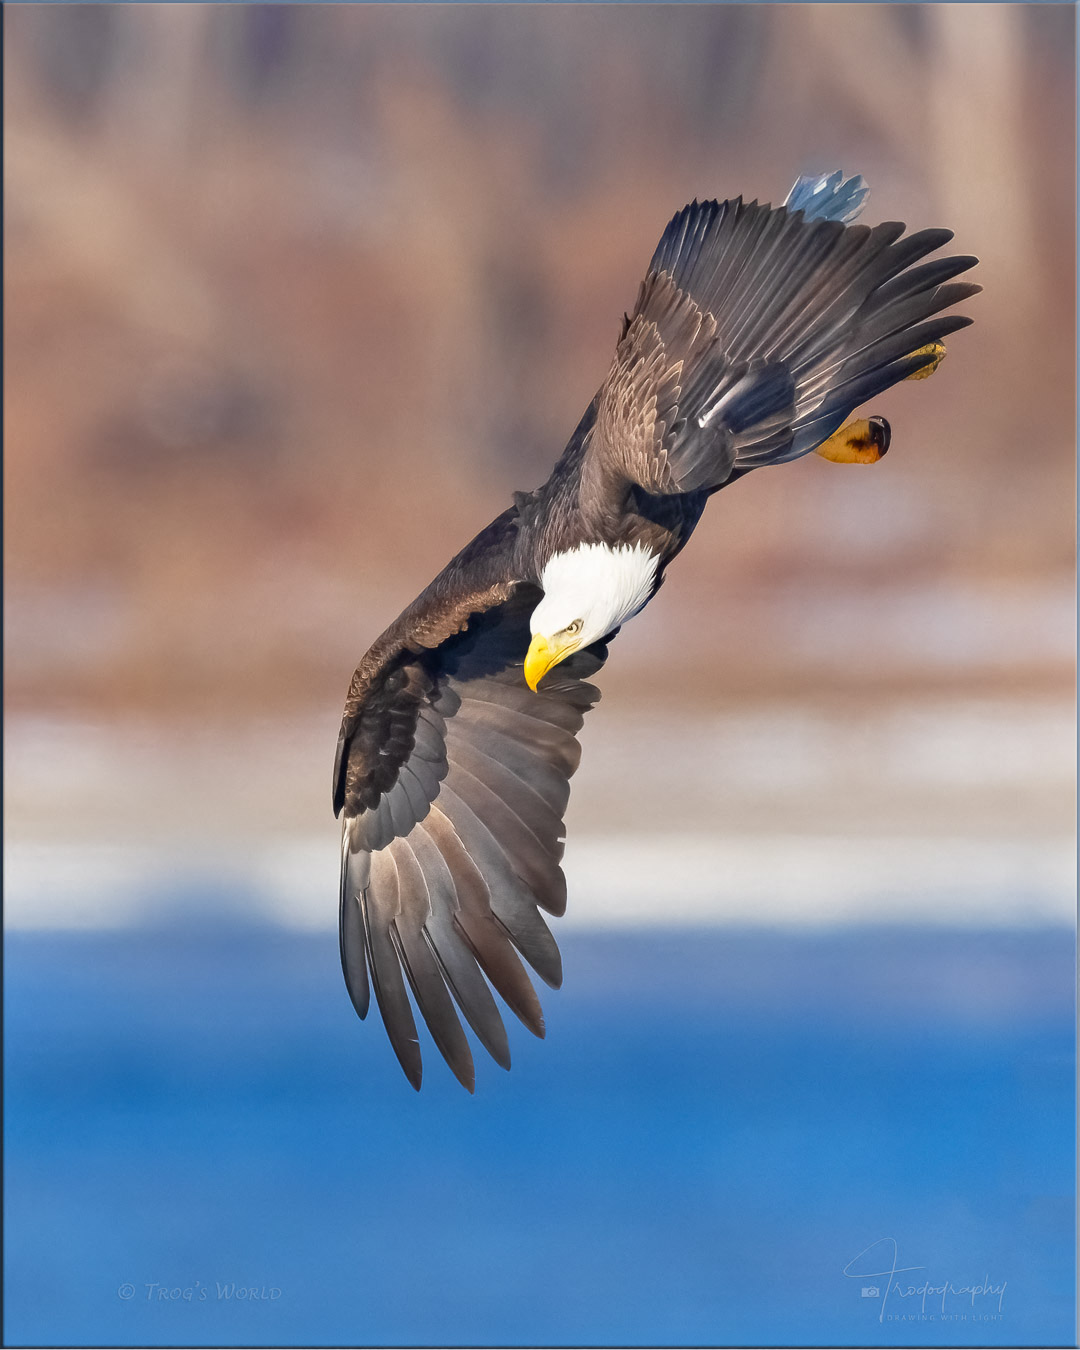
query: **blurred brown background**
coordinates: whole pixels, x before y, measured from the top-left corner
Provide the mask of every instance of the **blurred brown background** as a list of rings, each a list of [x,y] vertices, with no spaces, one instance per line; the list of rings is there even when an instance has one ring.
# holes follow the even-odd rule
[[[241,782],[251,735],[277,715],[297,719],[306,819],[322,819],[339,708],[353,666],[371,640],[515,490],[542,482],[607,368],[619,322],[668,217],[694,195],[782,199],[797,174],[841,168],[870,182],[866,219],[952,227],[958,251],[978,253],[984,294],[964,307],[975,319],[932,381],[901,386],[873,406],[893,422],[893,453],[875,469],[836,468],[815,457],[757,474],[718,498],[654,607],[620,638],[603,684],[628,719],[677,672],[685,700],[710,710],[771,699],[844,708],[892,698],[1069,700],[1072,676],[1074,277],[1073,10],[1070,5],[211,6],[189,4],[5,7],[7,708],[38,731],[11,751],[24,774],[11,799],[19,821],[45,820],[50,766],[72,751],[66,727],[99,725],[114,753],[122,725],[154,725],[153,753],[195,732]],[[201,768],[175,795],[200,797],[214,775]],[[131,791],[140,780],[131,765],[113,775]]]

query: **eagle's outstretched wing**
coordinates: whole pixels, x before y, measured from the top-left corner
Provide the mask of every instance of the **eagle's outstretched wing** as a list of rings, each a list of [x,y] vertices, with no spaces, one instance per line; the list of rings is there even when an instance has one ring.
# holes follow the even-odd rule
[[[529,643],[529,616],[541,593],[530,583],[483,582],[497,548],[451,572],[455,606],[416,605],[399,620],[357,669],[342,727],[334,779],[335,808],[342,812],[340,935],[342,964],[349,993],[361,1018],[368,1012],[370,978],[390,1040],[408,1079],[419,1089],[423,1067],[406,981],[437,1046],[462,1084],[472,1091],[475,1069],[457,1008],[498,1063],[510,1067],[506,1030],[484,976],[531,1031],[544,1035],[540,1003],[517,953],[553,988],[562,983],[559,951],[538,909],[560,916],[567,900],[562,870],[563,816],[580,751],[575,735],[600,692],[587,679],[601,666],[607,652],[599,643],[568,658],[534,693],[525,683],[522,666]]]
[[[672,218],[655,252],[632,314],[627,317],[611,370],[599,397],[595,431],[588,450],[654,495],[714,489],[748,468],[784,462],[812,451],[844,423],[856,407],[927,365],[921,349],[972,322],[968,318],[942,312],[981,290],[977,284],[952,280],[977,262],[973,256],[946,257],[914,266],[953,237],[947,229],[928,229],[904,236],[904,224],[852,225],[828,216],[821,203],[813,213],[738,200],[692,203]],[[851,203],[846,196],[837,211],[851,213]]]

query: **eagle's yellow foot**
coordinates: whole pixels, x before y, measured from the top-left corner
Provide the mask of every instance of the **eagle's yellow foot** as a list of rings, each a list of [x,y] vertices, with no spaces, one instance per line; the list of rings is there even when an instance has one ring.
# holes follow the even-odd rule
[[[913,356],[925,355],[928,359],[926,364],[907,377],[908,380],[922,380],[933,374],[941,363],[946,354],[946,348],[944,342],[936,341],[914,351]]]
[[[867,419],[858,419],[843,426],[816,449],[816,453],[829,461],[839,463],[875,463],[887,453],[891,437],[890,424],[883,418],[877,416]],[[926,363],[905,379],[911,380],[925,379],[934,373],[946,355],[946,348],[944,342],[936,341],[917,349],[911,356],[925,356]]]
[[[892,435],[888,423],[883,417],[875,416],[868,419],[859,419],[848,423],[817,447],[815,453],[831,462],[864,464],[875,463],[887,453]]]

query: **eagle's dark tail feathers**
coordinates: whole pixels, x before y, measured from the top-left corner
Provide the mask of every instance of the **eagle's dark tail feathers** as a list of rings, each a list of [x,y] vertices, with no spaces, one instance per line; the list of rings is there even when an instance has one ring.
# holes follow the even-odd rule
[[[741,201],[693,203],[674,216],[657,247],[635,313],[650,319],[650,305],[661,303],[663,289],[655,284],[661,273],[715,321],[715,339],[706,346],[699,337],[684,354],[684,374],[678,409],[687,426],[673,450],[672,469],[679,473],[679,459],[701,460],[694,429],[725,430],[734,447],[733,473],[793,459],[812,451],[838,429],[858,406],[929,364],[920,349],[971,323],[968,318],[942,312],[980,291],[978,284],[951,280],[978,262],[973,256],[954,256],[914,265],[953,238],[947,229],[928,229],[904,236],[904,224],[891,222],[872,227],[844,223],[857,214],[866,191],[859,178],[847,182],[839,174],[819,179],[799,179],[786,205],[778,208]],[[721,486],[696,467],[693,477],[709,487]]]

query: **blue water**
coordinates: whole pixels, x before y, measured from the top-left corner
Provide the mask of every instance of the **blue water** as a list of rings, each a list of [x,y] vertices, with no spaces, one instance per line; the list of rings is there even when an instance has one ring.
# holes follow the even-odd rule
[[[1073,1345],[1073,945],[1069,932],[845,931],[824,936],[722,931],[617,935],[564,932],[566,988],[545,994],[546,1044],[514,1025],[512,1074],[478,1058],[478,1094],[470,1099],[431,1053],[420,1096],[402,1078],[377,1022],[358,1023],[342,990],[334,938],[202,923],[106,936],[10,936],[6,956],[6,1343],[32,1345],[426,1344]],[[904,1294],[927,1283],[945,1294]]]

